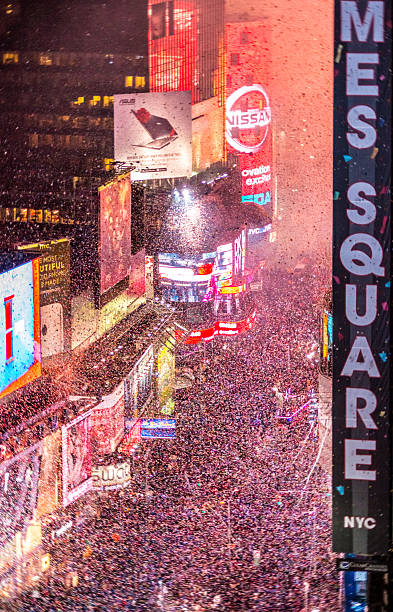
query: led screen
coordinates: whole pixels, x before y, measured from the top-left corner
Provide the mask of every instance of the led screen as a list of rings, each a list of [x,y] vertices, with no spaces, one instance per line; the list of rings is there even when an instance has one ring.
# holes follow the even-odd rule
[[[39,264],[39,258],[0,274],[0,398],[16,390],[37,378],[41,375],[40,313]]]
[[[172,394],[174,389],[175,377],[175,356],[172,350],[166,345],[161,348],[157,358],[157,371],[158,375],[157,384],[157,391],[160,410],[161,413],[169,415],[174,412],[174,402],[172,398]]]
[[[211,280],[216,253],[212,252],[194,256],[183,256],[173,253],[165,253],[159,254],[159,274],[163,298],[167,301],[192,303],[206,301],[211,284]]]
[[[239,168],[241,172],[242,202],[271,207],[271,184],[272,142],[271,107],[269,95],[270,77],[269,37],[266,22],[226,23],[227,70],[226,137],[229,151],[239,156]]]
[[[126,278],[129,274],[131,262],[131,184],[129,174],[100,188],[100,294],[104,293]]]

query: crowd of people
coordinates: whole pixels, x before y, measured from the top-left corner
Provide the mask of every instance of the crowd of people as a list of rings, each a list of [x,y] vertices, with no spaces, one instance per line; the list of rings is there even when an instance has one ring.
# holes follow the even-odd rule
[[[176,439],[145,442],[140,460],[134,463],[134,483],[127,489],[107,495],[102,500],[100,518],[78,535],[71,534],[61,551],[78,576],[78,585],[73,587],[66,583],[60,571],[25,595],[15,609],[23,611],[106,611],[131,610],[143,612],[167,611],[274,612],[333,612],[340,609],[338,579],[330,549],[330,502],[328,477],[316,463],[319,443],[316,423],[308,418],[307,407],[294,422],[278,418],[280,409],[276,390],[294,404],[317,391],[317,364],[306,356],[308,346],[315,341],[318,333],[317,302],[323,290],[323,280],[318,272],[310,267],[300,275],[274,270],[264,273],[262,290],[258,295],[258,316],[256,328],[243,337],[215,340],[206,361],[193,355],[188,365],[194,367],[196,382],[190,387],[176,392]]]

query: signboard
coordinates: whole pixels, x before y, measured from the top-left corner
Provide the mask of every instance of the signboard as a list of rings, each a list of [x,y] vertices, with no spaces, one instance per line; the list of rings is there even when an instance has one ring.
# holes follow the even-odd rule
[[[41,376],[40,314],[39,259],[34,259],[12,269],[0,273],[0,399]]]
[[[70,422],[62,427],[62,450],[63,472],[63,506],[65,507],[92,489],[93,482],[92,477],[91,429],[91,410]]]
[[[141,435],[142,439],[163,438],[175,438],[175,419],[141,419]]]
[[[336,571],[360,571],[364,572],[387,573],[388,571],[388,566],[387,562],[379,561],[374,560],[376,559],[371,558],[367,560],[351,559],[336,559]]]
[[[99,465],[93,468],[92,472],[93,480],[93,488],[101,490],[112,490],[121,489],[129,485],[131,478],[130,462],[124,461],[111,465]]]
[[[390,412],[390,252],[391,247],[390,226],[391,138],[391,2],[387,1],[335,1],[334,112],[333,241],[333,410],[332,418],[333,450],[333,551],[360,554],[385,554],[389,549],[391,528],[390,491],[391,487]]]
[[[120,452],[127,455],[131,455],[137,448],[141,441],[141,423],[140,419],[137,419],[128,432],[125,436],[119,448]]]
[[[140,411],[149,398],[152,392],[152,386],[154,359],[154,354],[153,345],[150,345],[137,362],[129,376],[125,379],[124,384],[125,408],[127,415],[134,415],[135,411]]]
[[[61,431],[60,428],[54,433],[45,437],[42,441],[42,454],[41,467],[39,481],[39,490],[37,504],[37,517],[39,518],[47,514],[52,514],[57,508],[59,504],[60,490],[59,468],[61,457],[60,458],[61,438]]]
[[[216,253],[212,252],[193,256],[185,256],[174,253],[161,253],[158,255],[159,267],[158,267],[163,298],[167,301],[184,302],[193,302],[191,303],[206,301],[208,292],[210,285]]]
[[[42,353],[43,358],[63,352],[70,346],[70,317],[71,313],[70,290],[70,243],[68,239],[42,241],[38,243],[18,245],[18,250],[32,252],[40,254],[40,310]]]
[[[113,453],[120,442],[124,434],[124,386],[122,382],[113,393],[105,397],[98,405],[94,407],[91,413],[91,430],[92,446],[94,450],[94,454],[100,454],[98,455]]]
[[[175,382],[175,357],[174,353],[169,346],[165,345],[160,349],[157,358],[157,370],[158,374],[157,383],[157,393],[159,406],[162,414],[172,414],[174,410],[174,401],[172,398]]]
[[[37,506],[37,502],[42,451],[42,442],[28,448],[11,459],[0,464],[0,547],[13,538],[18,531],[22,531],[33,517]]]
[[[173,91],[175,92],[122,94],[114,95],[114,132],[115,160],[137,167],[132,172],[132,180],[142,180],[191,176],[192,170],[192,145],[191,92],[183,91]]]
[[[99,188],[100,202],[100,236],[99,249],[100,271],[100,293],[103,294],[128,277],[131,264],[131,185],[129,173],[120,177],[110,183]]]
[[[151,255],[145,255],[145,284],[146,300],[154,300],[154,257]]]
[[[227,59],[226,139],[229,151],[239,156],[239,168],[241,175],[242,202],[246,204],[251,203],[271,208],[272,170],[272,141],[271,106],[268,90],[270,83],[269,33],[265,22],[246,22],[242,23],[227,23],[225,28]]]

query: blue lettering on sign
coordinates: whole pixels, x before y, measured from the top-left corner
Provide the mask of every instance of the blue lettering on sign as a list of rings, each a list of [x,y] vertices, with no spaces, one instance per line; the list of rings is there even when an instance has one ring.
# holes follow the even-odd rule
[[[257,194],[243,195],[242,198],[242,203],[255,203],[262,206],[267,204],[271,202],[271,195],[270,190],[266,192]]]

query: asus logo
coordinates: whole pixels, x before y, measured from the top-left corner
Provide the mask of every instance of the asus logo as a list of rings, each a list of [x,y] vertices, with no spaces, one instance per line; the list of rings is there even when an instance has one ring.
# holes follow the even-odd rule
[[[135,99],[124,99],[120,100],[120,105],[134,105],[135,103]]]

